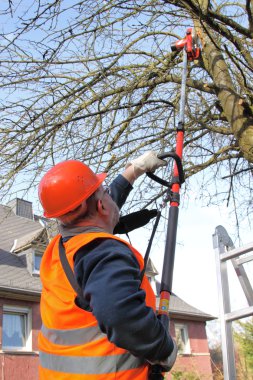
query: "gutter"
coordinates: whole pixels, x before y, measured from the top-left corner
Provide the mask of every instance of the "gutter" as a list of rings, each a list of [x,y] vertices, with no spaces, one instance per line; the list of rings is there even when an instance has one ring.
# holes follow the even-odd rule
[[[202,315],[191,313],[189,313],[182,311],[175,310],[171,309],[169,314],[171,315],[169,316],[175,319],[189,320],[198,321],[209,321],[217,319],[217,317],[210,315],[206,314]]]
[[[26,300],[30,301],[39,302],[40,301],[41,291],[39,290],[29,290],[20,288],[10,287],[12,288],[8,287],[0,286],[0,297],[5,298],[11,299]]]

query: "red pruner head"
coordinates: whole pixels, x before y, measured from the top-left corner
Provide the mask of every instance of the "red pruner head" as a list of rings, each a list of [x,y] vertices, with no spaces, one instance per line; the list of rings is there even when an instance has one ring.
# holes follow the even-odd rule
[[[171,45],[171,50],[174,51],[180,51],[185,48],[187,53],[187,57],[189,61],[192,61],[198,59],[200,55],[201,50],[200,45],[200,40],[197,34],[195,34],[193,29],[192,28],[188,28],[186,32],[186,37],[183,39],[179,40]]]
[[[180,51],[185,47],[186,43],[186,38],[179,40],[172,44],[171,45],[171,50],[174,51]]]
[[[188,28],[186,34],[186,38],[187,42],[186,43],[186,47],[187,57],[189,61],[192,61],[198,59],[200,55],[201,50],[200,46],[201,46],[199,37],[192,28]]]

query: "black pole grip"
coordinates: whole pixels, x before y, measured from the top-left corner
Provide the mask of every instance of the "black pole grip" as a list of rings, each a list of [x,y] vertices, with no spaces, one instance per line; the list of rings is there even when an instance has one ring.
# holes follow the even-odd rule
[[[164,258],[163,270],[162,274],[161,287],[161,291],[167,291],[171,293],[172,289],[172,284],[174,265],[175,254],[176,240],[178,220],[178,216],[179,210],[177,206],[171,206],[169,210],[169,218],[168,223],[166,240]]]
[[[159,154],[157,157],[162,160],[169,157],[173,158],[175,161],[177,166],[179,178],[179,183],[182,184],[185,182],[184,173],[181,158],[174,152],[167,152],[169,153]],[[167,181],[162,179],[154,174],[150,172],[146,172],[147,176],[162,185],[170,188],[171,187],[171,183]]]
[[[155,365],[151,367],[148,377],[148,380],[164,380],[164,377],[161,372],[161,367],[159,365]]]
[[[163,291],[168,291],[171,295],[172,289],[172,285],[174,265],[175,251],[177,230],[178,218],[178,213],[179,211],[177,206],[171,206],[169,211],[169,215],[167,232],[165,250],[164,256],[163,271],[162,276],[160,293]],[[149,377],[148,375],[148,380],[162,380],[165,378],[162,374],[162,367],[158,365],[153,365],[150,370]],[[170,322],[168,314],[162,314],[158,316],[162,323],[165,329],[168,331]]]

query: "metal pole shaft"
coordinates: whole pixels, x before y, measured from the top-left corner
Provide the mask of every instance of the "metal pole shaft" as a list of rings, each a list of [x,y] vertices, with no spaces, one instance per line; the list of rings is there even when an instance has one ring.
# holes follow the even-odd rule
[[[180,111],[179,116],[179,125],[181,122],[184,126],[185,118],[185,111],[186,93],[186,88],[187,70],[187,64],[188,62],[186,49],[183,49],[183,69],[181,87],[180,108],[179,111]]]

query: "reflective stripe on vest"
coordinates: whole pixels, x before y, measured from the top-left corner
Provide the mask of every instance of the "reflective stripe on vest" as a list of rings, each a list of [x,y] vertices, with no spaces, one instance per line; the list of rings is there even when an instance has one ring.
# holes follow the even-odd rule
[[[58,329],[51,329],[46,327],[42,324],[41,331],[42,333],[51,343],[65,346],[75,345],[79,345],[87,343],[101,339],[108,336],[106,334],[102,333],[98,326],[94,326],[75,329],[62,330]]]
[[[126,370],[133,369],[140,367],[144,364],[143,360],[135,357],[128,352],[120,355],[104,356],[93,356],[87,357],[79,356],[81,357],[73,356],[65,356],[53,354],[48,354],[44,352],[40,352],[40,360],[42,367],[50,370],[67,373],[76,374],[106,374],[113,373]]]

